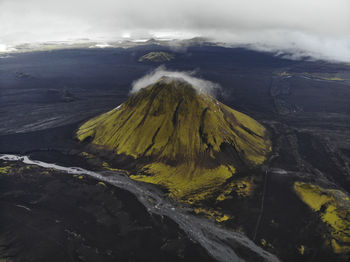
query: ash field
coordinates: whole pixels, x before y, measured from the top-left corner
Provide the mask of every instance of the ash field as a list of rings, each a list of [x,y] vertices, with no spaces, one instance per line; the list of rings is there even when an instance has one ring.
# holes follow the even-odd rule
[[[15,53],[0,57],[0,209],[0,261],[294,261],[349,261],[350,251],[350,64],[303,60],[291,60],[271,54],[239,48],[228,48],[205,43],[191,45],[181,52],[153,42],[126,48],[89,49],[85,48]],[[187,143],[173,158],[165,154],[156,155],[158,133],[163,129],[154,122],[154,130],[142,129],[123,138],[124,148],[119,141],[112,151],[97,134],[105,131],[103,122],[93,130],[86,129],[94,135],[81,137],[83,128],[90,119],[129,103],[135,106],[123,110],[135,118],[137,107],[148,95],[129,95],[134,82],[160,67],[172,72],[191,72],[193,76],[219,85],[214,103],[221,103],[225,115],[234,114],[238,126],[220,123],[221,129],[231,128],[243,145],[231,155],[226,136],[215,136],[215,125],[209,122],[220,117],[214,114],[207,120],[200,118],[200,139],[205,140],[207,147],[201,154],[190,159],[202,168],[184,181],[189,185],[204,173],[214,176],[215,186],[198,184],[185,190],[179,180],[162,177],[164,170],[173,170],[174,174],[188,172],[178,166],[190,158],[177,156],[190,147]],[[133,158],[133,145],[142,143],[137,138],[145,131],[153,134],[152,145]],[[177,97],[177,93],[173,96],[162,95],[152,115],[167,115],[167,102]],[[193,111],[187,103],[170,121],[175,126],[181,126],[181,115],[186,116]],[[121,127],[130,129],[131,125],[120,124],[120,128],[112,131],[111,140]],[[187,100],[204,104],[196,95]],[[230,166],[228,170],[214,169],[212,166]],[[247,146],[261,144],[259,152]],[[142,119],[142,124],[153,127],[153,123]],[[193,115],[193,130],[198,119]],[[181,136],[170,136],[174,139],[181,140]],[[192,131],[189,123],[185,131]],[[203,131],[203,120],[208,127]],[[224,141],[215,148],[220,139]],[[248,129],[245,121],[251,123]]]

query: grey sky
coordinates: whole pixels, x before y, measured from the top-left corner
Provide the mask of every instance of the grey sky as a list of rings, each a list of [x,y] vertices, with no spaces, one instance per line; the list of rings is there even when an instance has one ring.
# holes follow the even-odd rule
[[[213,1],[203,0],[67,0],[0,0],[0,46],[9,45],[27,42],[55,41],[82,38],[89,38],[93,40],[107,41],[129,36],[134,38],[151,36],[185,38],[196,36],[209,37],[215,40],[240,45],[248,44],[257,49],[276,51],[289,51],[295,57],[303,55],[310,55],[316,58],[350,62],[350,0],[217,0]]]

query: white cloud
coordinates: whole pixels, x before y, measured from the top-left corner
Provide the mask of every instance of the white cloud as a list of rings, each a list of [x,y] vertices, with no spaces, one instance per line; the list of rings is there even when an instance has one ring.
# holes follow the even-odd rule
[[[132,88],[130,93],[136,93],[141,89],[155,83],[163,77],[166,77],[180,79],[187,82],[193,86],[198,92],[215,96],[216,92],[221,88],[220,85],[207,80],[201,79],[194,76],[195,72],[171,71],[166,70],[165,66],[161,66],[156,69],[150,73],[137,80],[132,83]]]
[[[222,0],[218,1],[210,0],[126,0],[24,0],[0,0],[0,44],[12,45],[27,42],[58,41],[82,38],[89,38],[95,41],[109,41],[124,37],[141,38],[156,36],[163,38],[176,38],[197,36],[210,37],[215,40],[238,45],[249,45],[254,48],[276,51],[285,51],[292,52],[294,57],[305,55],[324,59],[350,62],[350,0]]]

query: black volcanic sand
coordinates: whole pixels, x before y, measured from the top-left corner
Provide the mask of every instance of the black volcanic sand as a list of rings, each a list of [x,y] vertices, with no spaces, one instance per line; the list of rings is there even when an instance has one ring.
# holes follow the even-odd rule
[[[74,176],[34,166],[11,162],[7,163],[0,161],[2,166],[11,165],[11,169],[7,174],[0,174],[0,257],[14,261],[60,261],[207,261],[213,261],[202,247],[192,242],[178,227],[175,223],[166,218],[150,214],[137,200],[133,195],[127,192],[105,184],[98,184],[96,180],[83,176]]]
[[[233,199],[228,199],[218,203],[211,203],[211,206],[215,206],[231,216],[233,219],[223,223],[227,226],[243,232],[256,243],[271,253],[275,254],[283,261],[289,262],[302,261],[320,261],[324,262],[335,261],[347,261],[346,256],[335,255],[325,244],[326,239],[331,240],[331,236],[329,236],[327,225],[321,223],[320,217],[309,209],[309,207],[302,203],[293,190],[293,182],[297,180],[303,180],[303,178],[284,175],[269,174],[266,178],[266,189],[262,213],[260,207],[263,190],[264,179],[260,182],[255,190],[255,195],[249,198],[242,198],[234,195]],[[303,245],[305,249],[303,256],[299,250]],[[261,220],[257,226],[258,218],[261,213]]]
[[[350,79],[350,67],[342,64],[332,64],[324,62],[293,61],[239,48],[233,49],[211,46],[192,46],[182,53],[177,53],[175,59],[164,64],[171,70],[197,70],[200,77],[219,83],[223,87],[217,99],[230,106],[253,117],[265,125],[271,134],[275,158],[265,165],[268,175],[261,171],[239,174],[239,176],[254,176],[257,184],[254,195],[249,198],[234,197],[221,202],[210,200],[206,204],[234,217],[222,225],[244,232],[256,243],[277,256],[283,261],[346,261],[346,257],[335,256],[325,244],[328,226],[320,222],[320,218],[298,199],[293,190],[293,181],[303,181],[317,183],[325,187],[338,188],[350,193],[350,80],[338,81],[330,80],[328,75]],[[81,180],[55,172],[47,176],[32,174],[23,176],[24,169],[15,176],[7,177],[0,174],[1,203],[7,211],[1,213],[0,238],[14,239],[15,245],[4,247],[15,257],[34,256],[37,252],[50,261],[56,257],[64,261],[58,254],[68,256],[78,250],[79,254],[94,261],[103,261],[110,258],[106,250],[113,250],[113,255],[122,254],[126,256],[117,260],[124,261],[128,254],[136,261],[178,261],[177,250],[185,254],[185,259],[196,261],[208,259],[203,250],[189,241],[173,223],[148,214],[132,195],[120,190],[96,185],[97,181],[85,178]],[[9,58],[0,58],[0,153],[30,154],[32,158],[68,166],[79,166],[94,170],[98,165],[79,156],[84,147],[74,139],[74,133],[79,124],[93,116],[111,109],[126,100],[132,82],[160,65],[156,63],[139,63],[138,58],[151,51],[170,51],[165,48],[154,45],[125,49],[87,50],[68,50],[14,54]],[[158,230],[130,231],[133,237],[116,239],[109,228],[131,228],[130,222],[154,227]],[[113,224],[111,219],[101,211],[101,203],[113,205],[130,215],[126,223],[123,215],[116,219],[120,225]],[[39,215],[33,216],[35,208],[29,203],[46,192],[50,209],[36,211]],[[57,232],[53,235],[68,251],[61,252],[62,247],[43,237]],[[32,230],[23,226],[27,224],[44,231],[45,235],[33,234]],[[65,225],[53,222],[56,216],[66,218]],[[168,240],[172,248],[168,251],[159,248]],[[98,248],[101,258],[93,257],[92,246]],[[65,229],[83,236],[86,242],[81,241]],[[96,216],[102,216],[101,220],[112,224],[108,226],[99,224]],[[288,174],[273,173],[274,168],[286,170]],[[85,227],[81,221],[89,220],[84,216],[92,218]],[[51,182],[62,186],[46,188]],[[305,245],[305,252],[302,256],[298,249]],[[191,252],[181,246],[178,241],[191,248]],[[30,212],[16,204],[32,208]],[[154,241],[148,240],[152,233]],[[22,221],[29,219],[33,224]],[[264,198],[263,209],[261,203]]]

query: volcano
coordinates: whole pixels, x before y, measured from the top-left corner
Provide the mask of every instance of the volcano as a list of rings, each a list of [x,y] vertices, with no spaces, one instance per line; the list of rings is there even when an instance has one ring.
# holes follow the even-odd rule
[[[256,168],[266,160],[271,148],[271,143],[266,129],[251,117],[230,108],[217,100],[209,94],[201,92],[194,86],[180,78],[162,77],[156,82],[131,95],[123,104],[112,110],[87,121],[78,128],[76,135],[78,139],[97,151],[106,152],[120,163],[133,179],[165,186],[172,198],[194,202],[204,199],[213,193],[221,185],[241,169]],[[124,164],[132,162],[132,166]]]

